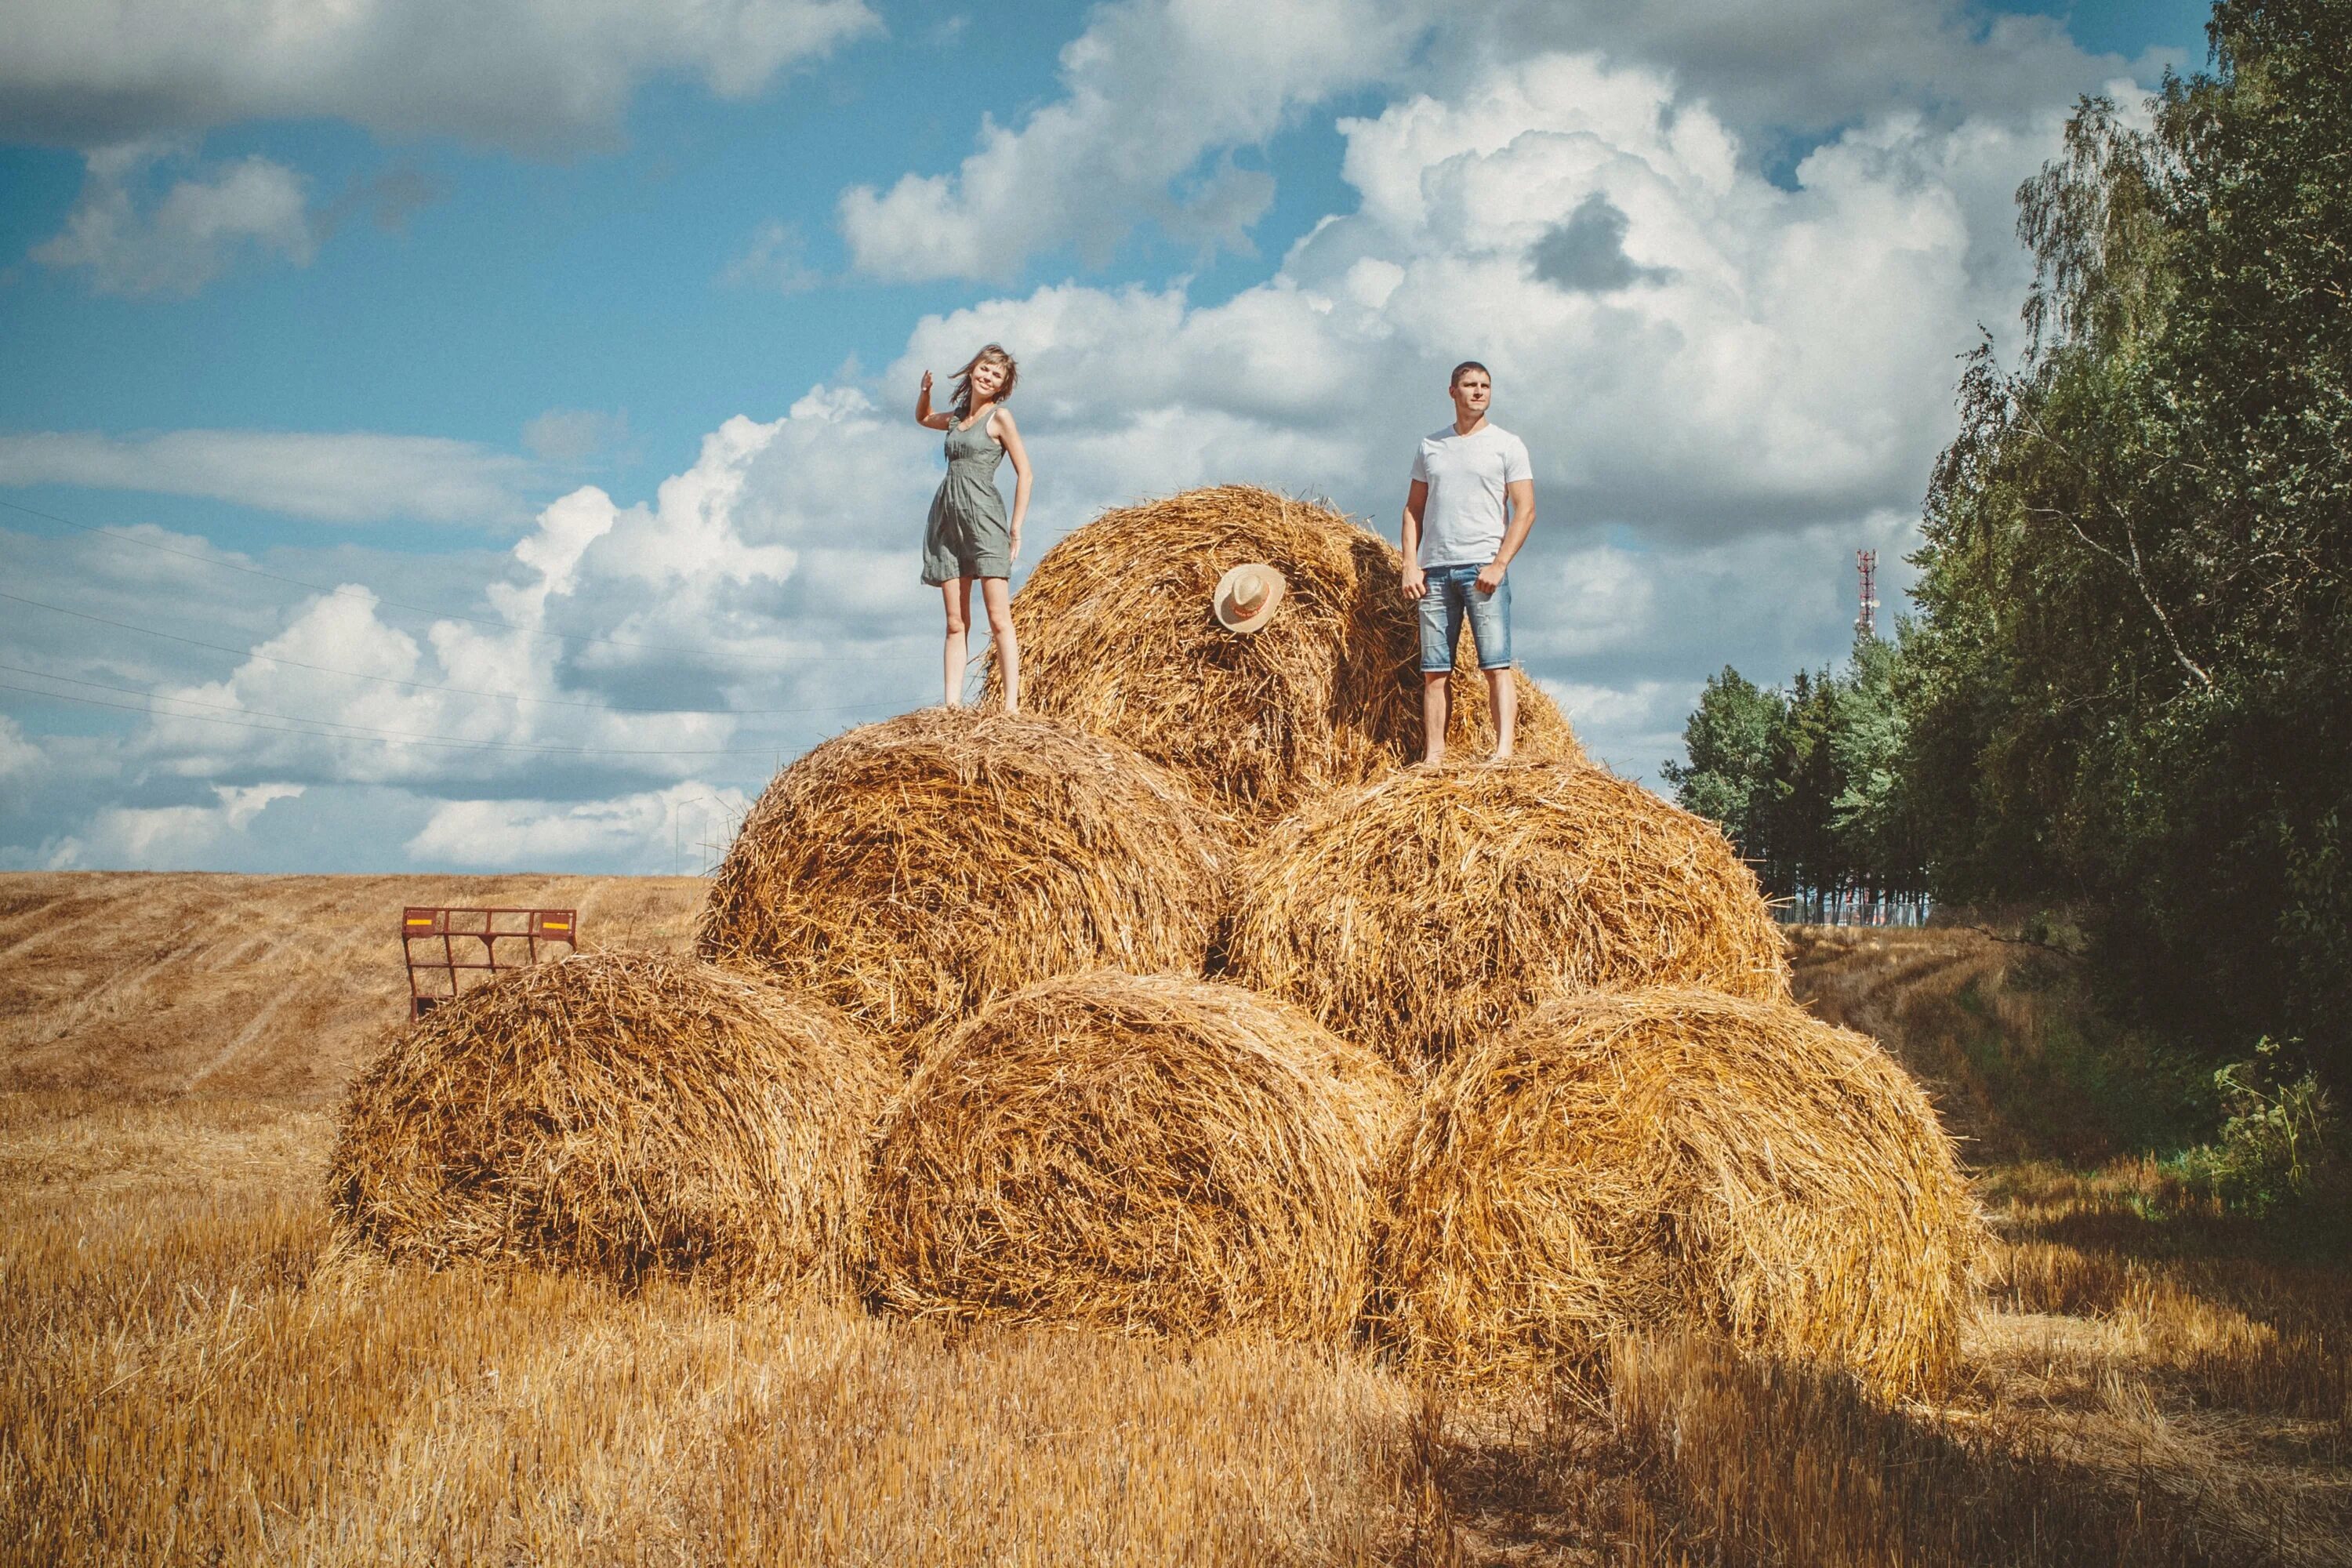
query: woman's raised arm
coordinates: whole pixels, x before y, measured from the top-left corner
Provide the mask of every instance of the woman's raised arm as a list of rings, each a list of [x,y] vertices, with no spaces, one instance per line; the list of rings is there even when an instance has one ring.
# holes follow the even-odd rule
[[[932,374],[928,369],[922,374],[915,413],[916,421],[920,425],[935,429],[948,429],[952,422],[947,414],[933,411],[931,405]]]

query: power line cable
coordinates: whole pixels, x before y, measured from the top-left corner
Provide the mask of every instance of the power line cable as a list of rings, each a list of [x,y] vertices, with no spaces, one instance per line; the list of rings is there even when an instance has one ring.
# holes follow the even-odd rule
[[[509,742],[446,739],[413,739],[394,731],[365,735],[334,735],[317,731],[253,723],[192,713],[157,713],[154,708],[59,693],[0,681],[0,690],[14,691],[54,700],[88,706],[307,738],[373,742],[380,744],[411,744],[465,750],[492,750],[535,753],[587,756],[714,756],[746,755],[773,750],[771,746],[723,748],[636,748],[538,746]],[[297,721],[300,722],[337,722],[331,721]]]
[[[710,651],[705,648],[561,633],[518,626],[501,618],[483,617],[415,605],[376,595],[373,590],[344,585],[331,586],[177,548],[1,499],[0,507],[109,539],[235,572],[286,584],[333,597],[368,596],[373,603],[441,619],[462,621],[552,640],[701,656]],[[881,662],[868,657],[810,655],[764,662]],[[888,662],[917,662],[910,655]]]
[[[516,702],[561,706],[635,716],[720,716],[767,717],[845,710],[860,705],[750,709],[626,708],[597,702],[485,690],[333,668],[186,637],[43,602],[0,591],[0,599],[111,627],[247,658],[321,673],[420,689],[480,697]]]
[[[228,704],[60,675],[43,670],[0,663],[0,670],[62,683],[144,698],[153,702],[178,703],[221,711],[281,720],[295,724],[320,725],[362,732],[352,736],[321,735],[330,739],[386,737],[436,743],[532,749],[520,743],[441,735],[427,732],[395,730],[342,721],[289,714],[237,704]],[[159,710],[157,717],[194,718],[202,716]],[[859,704],[809,711],[840,711],[865,705]]]

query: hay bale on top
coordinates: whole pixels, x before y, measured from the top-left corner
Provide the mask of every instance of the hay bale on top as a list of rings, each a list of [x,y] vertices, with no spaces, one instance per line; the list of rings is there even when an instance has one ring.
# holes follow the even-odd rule
[[[1334,1339],[1349,1333],[1364,1300],[1381,1162],[1407,1106],[1402,1083],[1374,1058],[1336,1038],[1295,1010],[1212,982],[1104,973],[1048,982],[991,1007],[935,1044],[887,1119],[878,1143],[869,1229],[877,1295],[900,1312],[966,1321],[1055,1321],[1187,1335],[1240,1325],[1286,1338]]]
[[[1016,597],[1025,704],[1137,747],[1244,816],[1272,817],[1322,789],[1378,776],[1422,754],[1417,613],[1400,595],[1397,547],[1324,507],[1237,485],[1196,490],[1105,514],[1064,538],[1044,555]],[[1235,637],[1213,620],[1211,595],[1227,569],[1255,560],[1278,566],[1289,584],[1280,607],[1259,633]],[[1525,675],[1515,675],[1519,706],[1517,749],[1528,757],[1580,758],[1566,719]],[[1484,686],[1471,660],[1465,629],[1450,743],[1485,754],[1493,745]]]
[[[1593,1352],[1612,1331],[1672,1326],[1714,1329],[1750,1350],[1843,1367],[1889,1397],[1938,1386],[1952,1365],[1980,1222],[1948,1139],[1918,1087],[1868,1038],[1819,1022],[1790,1003],[1744,1001],[1698,990],[1586,994],[1557,1001],[1462,1056],[1427,1086],[1391,1182],[1392,1224],[1381,1238],[1381,1317],[1411,1362],[1475,1378]]]
[[[818,746],[779,773],[749,816],[721,865],[696,931],[703,957],[761,967],[887,1032],[923,1028],[1047,977],[1112,964],[1147,970],[1199,970],[1223,905],[1220,829],[1185,784],[1123,747],[1044,719],[937,708],[856,729]]]
[[[401,1035],[350,1089],[330,1168],[331,1201],[344,1233],[389,1255],[434,1261],[498,1255],[633,1278],[651,1273],[702,1272],[743,1284],[841,1283],[863,1196],[866,1135],[897,1080],[882,1046],[828,1008],[708,966],[659,955],[595,952],[513,973],[437,1008]]]
[[[1556,993],[1602,985],[1701,985],[1751,997],[1787,994],[1783,945],[1753,875],[1715,826],[1674,807],[1641,786],[1586,766],[1529,763],[1411,771],[1309,806],[1243,861],[1234,879],[1242,891],[1228,942],[1228,966],[1240,982],[1299,1003],[1334,1029],[1383,1051],[1399,1066],[1418,1072]]]

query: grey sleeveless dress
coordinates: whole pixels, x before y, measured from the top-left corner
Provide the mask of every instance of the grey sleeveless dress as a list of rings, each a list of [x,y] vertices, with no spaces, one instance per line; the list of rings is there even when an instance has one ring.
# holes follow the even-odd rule
[[[951,424],[944,441],[948,469],[931,504],[923,550],[923,582],[937,587],[959,577],[1011,577],[1010,523],[993,477],[1004,455],[1003,447],[987,434],[985,416],[962,429]]]

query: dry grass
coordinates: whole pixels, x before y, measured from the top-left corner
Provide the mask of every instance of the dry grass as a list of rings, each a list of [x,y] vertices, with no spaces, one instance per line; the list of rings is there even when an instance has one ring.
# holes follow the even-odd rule
[[[1688,990],[1580,994],[1550,1004],[1466,1052],[1428,1084],[1396,1172],[1381,1267],[1384,1324],[1413,1363],[1476,1380],[1594,1359],[1614,1333],[1715,1329],[1753,1352],[1839,1367],[1889,1397],[1945,1385],[1955,1362],[1979,1221],[1946,1137],[1919,1089],[1868,1039],[1821,1024],[1795,1007]]]
[[[1177,770],[1241,816],[1268,820],[1324,789],[1380,775],[1421,754],[1417,614],[1400,595],[1401,559],[1395,546],[1324,506],[1237,486],[1198,489],[1107,513],[1062,539],[1043,557],[1016,597],[1025,702],[1129,744]],[[1251,560],[1278,566],[1289,586],[1269,625],[1251,637],[1228,634],[1212,616],[1212,594],[1224,571]],[[1582,753],[1558,707],[1523,675],[1514,675],[1519,703],[1519,749],[1528,756],[1580,760]],[[1494,744],[1483,681],[1457,651],[1456,704],[1449,743],[1484,755]]]
[[[869,1128],[898,1080],[880,1043],[824,1005],[707,965],[656,954],[586,953],[503,975],[402,1031],[352,1087],[330,1167],[331,1203],[352,1238],[394,1258],[445,1263],[457,1258],[516,1258],[603,1272],[628,1281],[654,1272],[699,1273],[765,1289],[845,1285],[863,1205]]]
[[[404,1010],[406,992],[394,934],[404,904],[577,908],[586,944],[685,952],[694,911],[709,885],[698,879],[549,877],[267,877],[187,873],[0,873],[0,1089],[88,1089],[110,1094],[266,1097],[318,1106],[331,1105],[377,1044],[383,1023]]]
[[[172,1563],[900,1563],[1347,1564],[1392,1561],[1403,1394],[1354,1356],[1237,1342],[1172,1358],[1148,1345],[1077,1333],[984,1331],[958,1337],[809,1303],[732,1302],[677,1284],[625,1293],[585,1278],[520,1269],[312,1267],[328,1236],[315,1190],[329,1130],[318,1115],[224,1102],[144,1109],[0,1096],[0,1563],[35,1565]],[[77,1163],[92,1146],[113,1153],[105,1180]]]
[[[1240,1328],[1283,1338],[1343,1340],[1353,1330],[1366,1293],[1380,1165],[1407,1105],[1402,1084],[1376,1058],[1325,1032],[1301,1014],[1225,984],[1104,972],[1044,984],[992,1007],[933,1046],[887,1121],[878,1143],[871,1226],[877,1294],[887,1307],[909,1315],[973,1321],[1067,1322],[1188,1335]]]
[[[761,968],[895,1037],[923,1029],[1045,978],[1105,965],[1148,971],[1199,971],[1224,898],[1217,825],[1183,784],[1120,746],[1046,720],[936,708],[855,730],[818,746],[781,772],[755,806],[720,867],[696,932],[704,957]]]
[[[2352,1415],[2344,1402],[2352,1283],[2344,1269],[2283,1266],[2240,1255],[2160,1260],[2081,1249],[2049,1236],[2131,1222],[2137,1176],[2126,1168],[2086,1181],[2042,1169],[2014,1168],[1998,1180],[1991,1300],[1964,1334],[1958,1378],[1942,1402],[1886,1405],[1839,1376],[1791,1363],[1734,1354],[1722,1342],[1678,1335],[1613,1340],[1595,1377],[1566,1380],[1497,1402],[1430,1406],[1418,1413],[1412,1452],[1424,1499],[1423,1527],[1450,1545],[1444,1561],[1854,1568],[2062,1568],[2109,1563],[2152,1568],[2352,1563]]]
[[[1641,786],[1586,766],[1529,763],[1414,770],[1309,805],[1243,861],[1227,954],[1231,973],[1246,985],[1300,1003],[1333,1029],[1382,1051],[1405,1070],[1423,1073],[1553,994],[1602,985],[1696,985],[1754,997],[1787,994],[1782,942],[1750,871],[1713,826],[1672,806]]]
[[[2338,1263],[2284,1263],[2220,1218],[2151,1219],[2151,1172],[2135,1163],[2085,1174],[2008,1163],[1984,1175],[1995,1225],[1988,1298],[1945,1400],[1886,1406],[1838,1380],[1687,1340],[1613,1346],[1614,1390],[1573,1384],[1444,1406],[1353,1353],[1223,1338],[1191,1343],[987,1326],[962,1332],[654,1280],[635,1292],[527,1268],[316,1268],[331,1227],[320,1193],[332,1128],[315,1107],[340,1090],[365,1041],[278,1032],[302,1011],[289,1003],[193,1094],[153,1100],[242,1032],[233,1010],[293,972],[377,1026],[397,1015],[397,953],[387,930],[402,901],[539,902],[543,886],[395,879],[0,878],[0,896],[68,912],[89,942],[44,942],[0,913],[0,1037],[21,1075],[0,1105],[0,1563],[1452,1563],[1796,1564],[2345,1564],[2352,1537],[2352,1272]],[[607,936],[642,909],[650,941],[682,936],[690,884],[579,883],[546,900],[602,909]],[[1882,959],[1897,974],[1950,933],[1886,933]],[[243,973],[226,955],[246,940],[288,966]],[[298,910],[334,922],[305,958]]]
[[[1948,1125],[1982,1163],[2053,1158],[2095,1167],[2131,1149],[2177,1146],[2198,1120],[2210,1071],[2145,1035],[2116,1026],[2085,993],[2074,960],[2032,942],[2000,940],[1979,929],[1937,927],[1925,930],[1791,928],[1791,954],[1807,981],[1801,1000],[1820,1016],[1888,1043],[1906,1068],[1932,1089]]]

